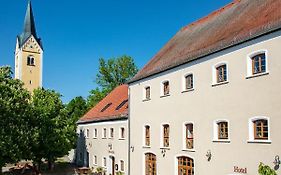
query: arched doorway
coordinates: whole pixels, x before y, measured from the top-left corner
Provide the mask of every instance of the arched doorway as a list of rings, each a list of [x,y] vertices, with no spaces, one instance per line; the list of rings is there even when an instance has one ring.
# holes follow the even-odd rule
[[[158,174],[156,172],[156,155],[155,155],[151,153],[146,153],[145,156],[145,175],[154,175]]]

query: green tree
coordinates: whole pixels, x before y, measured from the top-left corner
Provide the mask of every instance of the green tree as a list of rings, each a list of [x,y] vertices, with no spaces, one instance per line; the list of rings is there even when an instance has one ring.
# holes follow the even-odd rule
[[[66,155],[75,145],[77,137],[76,134],[76,125],[71,118],[68,117],[68,113],[60,98],[61,96],[60,94],[52,90],[46,90],[41,88],[34,90],[32,98],[31,104],[35,118],[36,124],[34,138],[34,143],[32,147],[33,159],[37,164],[40,168],[42,158],[48,159],[49,164],[49,168],[52,169],[54,161],[59,157]]]
[[[69,102],[66,106],[67,114],[68,117],[72,119],[75,124],[79,118],[81,118],[85,113],[87,109],[87,104],[83,97],[79,96],[80,97],[76,97]]]
[[[259,166],[259,167],[258,171],[259,175],[277,175],[276,171],[275,171],[269,167],[269,166],[264,164],[261,162]]]
[[[127,82],[129,80],[138,72],[138,69],[134,62],[133,58],[125,55],[123,56],[106,60],[104,58],[100,58],[99,61],[99,71],[97,75],[96,76],[96,82],[99,86],[101,88],[97,88],[91,91],[90,90],[90,94],[88,98],[88,107],[90,108],[94,106],[116,87]]]
[[[2,167],[7,163],[14,163],[22,159],[26,159],[30,158],[30,140],[32,133],[30,129],[30,110],[29,103],[30,95],[28,91],[23,88],[23,84],[20,80],[16,80],[12,78],[12,72],[10,67],[0,67],[0,130],[0,168]]]

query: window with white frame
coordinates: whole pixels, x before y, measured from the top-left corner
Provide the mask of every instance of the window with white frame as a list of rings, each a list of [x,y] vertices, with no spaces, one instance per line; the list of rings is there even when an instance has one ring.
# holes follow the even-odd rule
[[[96,127],[94,130],[94,137],[92,138],[97,138],[98,132]]]
[[[184,149],[194,149],[194,136],[193,123],[186,123],[184,126],[185,134],[185,138],[184,140],[185,144]]]
[[[151,96],[151,90],[150,86],[146,86],[144,89],[144,100],[150,100]]]
[[[125,128],[123,127],[120,128],[119,139],[125,139]]]
[[[103,128],[103,138],[106,138],[107,136],[106,137],[107,133],[106,128]]]
[[[90,132],[89,129],[86,129],[86,132],[85,137],[88,138],[89,138],[90,133],[88,132]]]
[[[186,156],[179,156],[181,157],[177,157],[177,174],[180,175],[194,175],[194,161],[193,159]]]
[[[107,165],[107,161],[106,157],[103,157],[103,166],[106,167]]]
[[[110,128],[110,138],[114,138],[114,128]]]
[[[184,76],[184,81],[185,87],[184,85],[184,90],[188,90],[193,89],[193,80],[194,82],[193,78],[193,74],[188,74]]]
[[[93,158],[94,159],[93,162],[94,165],[97,165],[97,156],[95,154]]]
[[[145,145],[146,146],[150,146],[150,126],[148,125],[147,124],[144,128],[145,132],[144,130],[145,139],[144,137],[145,141],[144,139]]]
[[[213,140],[216,141],[230,141],[229,138],[229,122],[230,121],[222,119],[224,120],[215,120],[214,123],[214,130],[213,134],[214,132]]]
[[[163,133],[162,131],[163,137],[163,145],[161,146],[165,147],[169,147],[170,145],[170,140],[169,142],[170,137],[169,139],[170,135],[170,128],[168,124],[165,124],[162,126],[163,130],[162,129]]]
[[[162,81],[161,88],[161,96],[166,96],[170,95],[170,86],[169,81],[164,81],[163,83]]]
[[[120,160],[120,171],[124,172],[125,170],[125,164],[123,160]]]
[[[270,143],[270,127],[269,118],[267,117],[254,117],[249,120],[249,141],[254,141],[263,142],[263,141],[267,142],[269,141]]]
[[[268,63],[267,56],[267,51],[265,50],[260,50],[262,51],[257,51],[248,55],[247,62],[247,75],[249,76],[253,76],[261,74],[268,72],[268,68],[267,68]]]
[[[220,84],[226,82],[228,82],[228,67],[226,62],[223,62],[219,63],[214,66],[213,67],[213,84]]]

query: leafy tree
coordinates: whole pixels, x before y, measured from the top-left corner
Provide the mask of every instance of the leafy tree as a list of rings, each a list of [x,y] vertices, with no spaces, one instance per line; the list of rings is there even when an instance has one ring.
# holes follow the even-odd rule
[[[66,107],[67,112],[67,116],[72,119],[75,124],[76,122],[76,121],[84,115],[87,109],[87,104],[85,100],[84,101],[83,97],[79,96],[80,97],[76,97],[69,102]]]
[[[275,171],[269,167],[269,166],[262,163],[261,162],[259,166],[258,173],[261,175],[277,175],[276,171]]]
[[[7,163],[14,163],[22,159],[26,158],[26,159],[30,158],[30,140],[32,133],[30,129],[30,110],[29,103],[30,95],[28,91],[23,88],[23,83],[20,81],[12,78],[12,72],[10,67],[0,67],[0,130],[0,168],[4,166]]]
[[[76,125],[71,118],[68,117],[67,112],[60,98],[61,96],[60,94],[52,90],[46,90],[41,88],[34,90],[31,104],[35,118],[36,123],[36,127],[34,137],[34,143],[32,149],[32,153],[34,154],[33,159],[38,165],[40,169],[41,159],[43,158],[47,159],[49,163],[49,168],[52,169],[54,161],[59,157],[66,155],[74,146],[77,138],[76,133]]]
[[[111,58],[107,60],[106,61],[103,57],[99,59],[99,71],[97,75],[96,76],[96,83],[102,88],[97,88],[91,91],[89,96],[88,99],[88,106],[89,108],[94,106],[116,87],[127,82],[129,80],[138,72],[138,68],[136,66],[132,57],[124,55],[124,56],[119,57],[115,58]]]

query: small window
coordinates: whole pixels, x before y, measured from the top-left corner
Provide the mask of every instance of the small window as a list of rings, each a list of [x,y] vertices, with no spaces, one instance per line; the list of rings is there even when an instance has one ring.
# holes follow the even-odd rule
[[[218,83],[224,82],[227,81],[227,67],[225,64],[217,67],[216,68],[217,82]]]
[[[185,76],[185,90],[188,90],[193,89],[193,74],[188,74],[190,75]]]
[[[114,138],[114,129],[112,128],[110,128],[110,138]]]
[[[145,88],[145,99],[148,100],[150,99],[150,95],[151,91],[150,93],[150,87],[149,86]]]
[[[96,166],[97,164],[97,156],[95,154],[94,159],[94,161],[93,161]]]
[[[106,157],[103,157],[103,164],[105,168],[107,165]]]
[[[123,101],[122,101],[115,110],[118,110],[124,106],[128,101],[128,99],[127,99]]]
[[[108,103],[100,112],[103,112],[107,109],[112,105],[112,103]]]
[[[32,66],[36,65],[35,64],[35,62],[34,57],[30,56],[28,56],[27,59],[27,65]]]
[[[89,138],[89,129],[86,129],[86,138]]]
[[[228,139],[228,122],[224,121],[220,122],[217,123],[218,127],[218,139]]]
[[[123,171],[125,170],[124,165],[125,167],[124,162],[123,160],[122,160],[120,160],[120,170]]]
[[[194,137],[193,129],[193,125],[194,124],[190,123],[185,125],[185,129],[186,133],[185,132],[186,137],[185,142],[186,140],[186,149],[193,149],[194,147],[194,140],[193,136]]]
[[[123,139],[125,138],[125,129],[126,128],[122,127],[120,129],[120,138]]]
[[[106,138],[106,133],[107,135],[106,129],[105,127],[103,130],[103,138]]]
[[[145,146],[150,146],[150,126],[146,125],[145,128]]]
[[[97,138],[98,132],[96,127],[94,130],[94,138]]]
[[[252,64],[252,73],[253,75],[261,73],[266,72],[266,57],[265,53],[261,53],[261,54],[256,55],[251,58]]]
[[[32,80],[30,80],[29,82],[30,86],[32,84]]]
[[[261,120],[257,120],[253,122],[254,124],[254,139],[257,140],[261,139],[262,140],[267,140],[268,138],[268,121],[264,119],[259,119]]]
[[[170,94],[170,90],[169,81],[164,81],[162,84],[162,95],[165,96],[169,95]]]
[[[169,147],[170,146],[169,141],[169,126],[170,125],[166,124],[164,125],[163,126],[163,146],[165,147]]]

